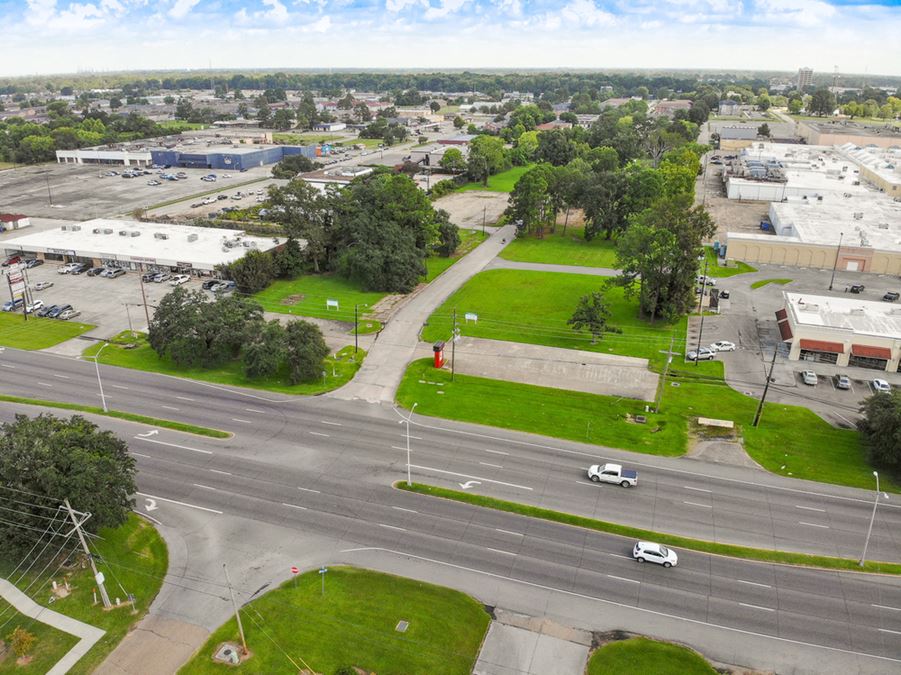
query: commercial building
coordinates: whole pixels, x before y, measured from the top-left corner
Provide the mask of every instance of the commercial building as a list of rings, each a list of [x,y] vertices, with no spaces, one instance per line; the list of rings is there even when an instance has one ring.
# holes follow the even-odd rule
[[[456,145],[460,146],[469,144],[472,140],[476,138],[476,135],[466,134],[458,134],[454,136],[440,139],[436,142],[443,145]]]
[[[281,239],[248,236],[241,230],[119,220],[96,219],[8,239],[2,243],[8,254],[23,253],[49,260],[86,262],[96,266],[116,267],[133,270],[175,269],[184,273],[211,273],[217,265],[230,263],[242,258],[248,250],[269,250],[283,243]]]
[[[719,149],[725,151],[734,151],[743,149],[750,146],[758,137],[758,127],[754,126],[745,126],[735,125],[731,126],[721,127],[717,132],[719,135]]]
[[[655,117],[673,117],[676,111],[681,110],[689,111],[692,106],[692,101],[688,100],[676,100],[663,100],[656,103],[651,111],[651,115]]]
[[[346,130],[347,128],[347,124],[342,122],[322,122],[314,125],[313,129],[317,131],[332,132]]]
[[[901,147],[901,129],[892,125],[880,126],[869,126],[846,120],[839,121],[808,121],[798,122],[796,126],[798,135],[809,145],[839,146],[849,143],[859,146],[867,146],[872,145],[886,148]]]
[[[861,180],[873,186],[885,194],[894,198],[901,198],[901,147],[883,148],[876,146],[870,146],[862,147],[847,143],[838,148],[840,153],[852,161],[859,167]]]
[[[0,232],[11,230],[20,229],[31,225],[30,220],[28,217],[22,214],[12,214],[0,213]]]
[[[832,364],[842,367],[857,367],[889,372],[898,372],[901,358],[901,308],[891,303],[862,301],[851,295],[843,297],[814,296],[783,292],[785,307],[775,313],[782,340],[790,345],[789,359]]]
[[[796,84],[798,90],[803,91],[804,89],[812,84],[813,70],[807,67],[799,68]]]

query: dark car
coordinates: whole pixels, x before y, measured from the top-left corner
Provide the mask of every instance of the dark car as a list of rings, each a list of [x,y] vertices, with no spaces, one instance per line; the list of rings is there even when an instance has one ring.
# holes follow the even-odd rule
[[[863,292],[865,290],[865,286],[861,284],[853,284],[849,289],[850,292],[855,294],[859,294]]]
[[[141,281],[146,283],[151,282],[158,272],[152,271],[150,272],[146,272],[141,275]]]
[[[73,275],[79,275],[85,272],[89,269],[89,265],[83,263],[73,267],[69,274]]]
[[[97,276],[103,272],[105,268],[103,267],[93,267],[95,268],[88,269],[85,274],[90,277]]]
[[[26,267],[30,269],[44,264],[44,260],[36,258],[30,258],[25,261]]]
[[[63,311],[73,309],[73,307],[69,304],[65,304],[63,305],[57,305],[52,308],[50,312],[47,313],[47,318],[57,318]]]
[[[730,297],[730,292],[727,290],[720,290],[719,293],[719,298],[724,299],[729,299]]]
[[[50,312],[56,310],[58,307],[58,305],[49,305],[51,306],[46,306],[36,312],[36,316],[40,317],[44,317],[48,316]]]
[[[890,302],[894,302],[900,298],[901,296],[898,292],[890,291],[887,291],[882,298],[883,301]]]
[[[203,281],[202,286],[201,286],[203,290],[211,290],[215,286],[221,283],[221,280],[217,279],[210,279]]]
[[[217,200],[226,200],[228,199],[228,195],[223,194],[219,194],[218,196],[217,194]]]

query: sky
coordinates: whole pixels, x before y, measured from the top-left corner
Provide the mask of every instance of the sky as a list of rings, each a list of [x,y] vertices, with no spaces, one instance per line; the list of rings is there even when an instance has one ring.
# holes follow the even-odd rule
[[[803,65],[818,71],[901,75],[901,0],[561,0],[557,2],[546,0],[0,0],[0,76],[92,71],[228,68],[686,68],[795,71]]]

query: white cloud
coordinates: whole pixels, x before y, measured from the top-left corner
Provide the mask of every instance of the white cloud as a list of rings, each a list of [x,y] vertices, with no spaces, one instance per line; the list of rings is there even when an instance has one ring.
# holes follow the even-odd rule
[[[470,1],[468,0],[440,0],[439,6],[429,6],[424,16],[427,20],[443,18],[450,14],[458,12],[465,5]]]
[[[330,16],[326,15],[309,25],[307,27],[308,32],[323,33],[328,31],[331,27],[331,21]]]
[[[561,17],[566,22],[586,27],[594,27],[604,25],[612,25],[615,21],[615,15],[598,8],[592,0],[571,0],[560,12]]]
[[[173,18],[179,19],[184,17],[191,12],[191,11],[199,2],[199,0],[175,0],[175,2],[168,12],[168,15]]]
[[[498,8],[501,12],[513,17],[518,17],[522,16],[522,4],[521,0],[498,0],[497,5]]]
[[[783,25],[809,26],[821,24],[828,19],[832,19],[837,13],[837,7],[821,0],[757,0],[753,17],[755,22],[760,23]]]
[[[425,7],[429,6],[428,0],[386,0],[386,8],[389,12],[396,13],[404,11],[406,8],[418,5]]]
[[[56,13],[56,0],[27,0],[28,10],[26,13],[26,20],[28,24],[39,26],[48,24]]]
[[[285,5],[278,0],[262,0],[263,4],[270,7],[269,10],[260,14],[260,18],[277,23],[285,23],[290,17],[289,13]]]

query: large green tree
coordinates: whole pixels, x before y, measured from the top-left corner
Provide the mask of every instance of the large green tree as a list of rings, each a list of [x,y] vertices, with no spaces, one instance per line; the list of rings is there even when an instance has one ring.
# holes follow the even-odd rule
[[[510,167],[503,141],[501,138],[482,134],[477,136],[470,142],[467,169],[471,180],[484,182],[487,186],[488,176],[498,173]]]
[[[603,293],[599,291],[582,296],[573,315],[567,322],[576,331],[588,330],[592,337],[592,344],[596,343],[598,339],[602,337],[604,332],[608,330],[607,323],[610,316],[610,312],[606,305]]]
[[[828,116],[832,115],[837,105],[835,95],[827,88],[823,87],[815,90],[811,96],[808,106],[808,111],[814,115]]]
[[[891,393],[880,392],[865,399],[861,411],[864,416],[857,423],[857,427],[863,436],[869,459],[875,465],[885,467],[895,472],[901,471],[901,390],[893,389]]]
[[[508,217],[517,224],[517,234],[536,233],[540,235],[551,216],[551,198],[549,187],[554,169],[546,164],[540,164],[529,170],[518,179],[509,198],[509,205],[505,212]]]
[[[243,357],[244,371],[248,378],[261,378],[270,377],[276,374],[286,358],[286,332],[283,326],[275,319],[260,326],[249,335],[244,347]]]
[[[292,384],[312,381],[322,376],[323,362],[329,351],[319,327],[307,321],[299,320],[291,323],[287,326],[285,333],[285,347],[288,363],[289,377]]]
[[[305,241],[303,256],[311,265],[314,272],[318,273],[328,261],[332,250],[330,246],[331,230],[330,208],[325,197],[308,182],[301,180],[293,180],[286,185],[270,189],[268,199],[270,216],[272,220],[281,224],[290,238]]]

